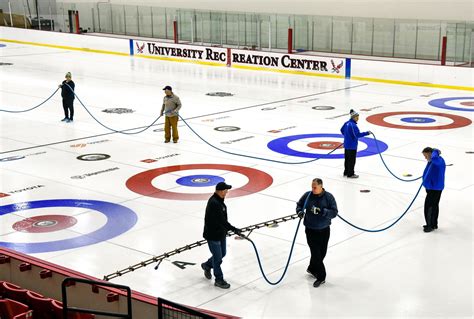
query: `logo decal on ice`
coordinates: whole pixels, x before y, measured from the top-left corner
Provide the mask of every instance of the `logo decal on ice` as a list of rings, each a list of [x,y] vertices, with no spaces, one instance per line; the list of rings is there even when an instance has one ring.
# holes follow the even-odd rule
[[[127,108],[108,108],[110,109],[105,109],[101,112],[109,113],[122,114],[129,113],[133,113],[134,111],[134,110]]]
[[[96,153],[92,153],[94,154],[87,154],[81,155],[77,157],[78,160],[87,161],[97,161],[104,160],[110,158],[110,155],[106,154]]]
[[[206,95],[211,96],[217,96],[222,97],[233,96],[234,94],[227,92],[209,92],[211,93],[207,93]]]
[[[227,132],[236,131],[240,130],[240,128],[235,126],[218,126],[220,127],[215,127],[214,130],[222,132]]]
[[[12,156],[10,157],[0,158],[0,162],[5,162],[17,160],[23,159],[26,157],[24,156]]]
[[[312,109],[317,110],[331,110],[336,109],[332,106],[313,106]]]

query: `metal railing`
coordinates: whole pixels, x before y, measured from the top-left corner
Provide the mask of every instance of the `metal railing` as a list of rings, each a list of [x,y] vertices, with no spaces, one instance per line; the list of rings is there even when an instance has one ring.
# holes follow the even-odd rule
[[[132,319],[132,310],[131,293],[131,289],[127,286],[91,280],[80,278],[67,277],[63,281],[61,286],[62,290],[63,316],[63,318],[69,318],[68,313],[71,312],[94,314],[108,316],[112,317],[125,318]],[[101,287],[99,286],[114,288],[127,291],[127,314],[110,312],[83,308],[73,307],[68,306],[67,287],[72,283],[81,283],[88,284]]]

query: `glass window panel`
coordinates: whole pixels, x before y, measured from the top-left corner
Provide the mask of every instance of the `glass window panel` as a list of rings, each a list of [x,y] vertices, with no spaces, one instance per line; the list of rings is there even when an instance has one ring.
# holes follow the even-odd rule
[[[469,67],[473,67],[474,55],[474,24],[468,23],[467,26],[465,42],[465,61]]]
[[[258,47],[257,28],[257,19],[256,15],[252,14],[246,14],[245,17],[245,45],[250,48],[255,49]]]
[[[332,17],[316,16],[313,19],[313,27],[312,25],[313,33],[312,50],[317,51],[327,52],[331,52],[332,44]]]
[[[474,25],[472,25],[470,29],[470,46],[469,63],[469,67],[474,67]]]
[[[287,49],[288,47],[288,30],[291,24],[292,27],[290,16],[286,15],[277,15],[276,18],[276,48],[281,49]]]
[[[106,4],[98,3],[97,6],[97,25],[96,27],[98,32],[111,33],[112,33],[112,19],[111,6],[110,4]]]
[[[352,18],[342,17],[333,17],[333,29],[332,36],[333,34],[332,47],[332,52],[343,53],[351,53],[352,31]]]
[[[64,3],[58,3],[60,2],[56,3],[56,15],[54,19],[55,27],[55,31],[64,32],[65,32],[65,18],[63,14],[64,10]],[[29,13],[28,9],[25,8],[27,18],[28,16],[29,18]],[[98,31],[98,28],[96,27],[97,28],[96,30]]]
[[[464,23],[453,23],[448,25],[447,30],[447,61],[454,62],[455,66],[463,63],[465,50],[466,24]]]
[[[295,20],[294,35],[293,33],[294,39],[294,48],[296,51],[300,51],[309,50],[310,48],[309,40],[310,32],[310,28],[308,16],[295,16]]]
[[[374,19],[373,51],[373,55],[378,56],[385,56],[389,57],[393,56],[394,32],[394,19]]]
[[[167,8],[165,9],[166,15],[166,39],[174,39],[174,26],[173,22],[177,19],[177,9],[171,8]]]
[[[112,15],[112,33],[117,34],[125,34],[124,6],[120,5],[111,5],[112,12],[111,17]]]
[[[456,32],[456,40],[455,55],[455,59],[456,65],[462,64],[465,60],[464,58],[465,48],[466,28],[466,24],[464,23],[457,23]]]
[[[373,31],[373,18],[353,18],[353,34],[352,38],[353,40],[352,49],[352,53],[355,54],[368,55],[372,55]]]
[[[163,8],[152,7],[152,13],[153,27],[152,25],[153,33],[153,37],[164,39],[166,38],[167,31],[166,18],[166,10]]]
[[[151,7],[147,7],[139,6],[138,9],[138,20],[139,24],[138,26],[139,34],[140,36],[149,37],[153,37],[153,26],[152,13],[152,9]]]
[[[222,27],[222,13],[218,12],[210,12],[210,40],[209,42],[213,44],[219,44],[219,45],[223,42]]]
[[[201,17],[200,22],[198,26],[198,28],[200,31],[199,35],[198,33],[198,38],[200,39],[203,44],[212,42],[211,41],[211,21],[210,12],[202,12],[200,13]]]
[[[239,18],[238,14],[230,13],[226,13],[225,18],[226,21],[225,26],[225,36],[224,38],[227,44],[234,45],[239,45]]]
[[[441,37],[440,22],[420,21],[419,20],[417,28],[417,35],[416,58],[418,59],[439,60],[440,45]]]
[[[396,20],[395,27],[394,57],[411,58],[415,58],[416,45],[417,39],[417,20]]]
[[[447,44],[447,61],[453,62],[455,61],[456,37],[456,24],[454,23],[448,23],[446,28]]]
[[[138,19],[138,15],[137,6],[131,6],[125,5],[124,7],[125,21],[125,33],[129,35],[139,35],[138,24],[139,24]]]
[[[260,42],[260,48],[270,50],[271,48],[274,44],[274,40],[271,38],[273,34],[272,28],[271,17],[268,15],[260,15],[259,18],[260,22],[259,20],[260,26],[259,24]]]
[[[183,9],[178,11],[178,32],[179,36],[178,37],[180,42],[190,42],[192,41],[194,36],[192,34],[193,30],[194,10],[187,10]]]
[[[80,12],[79,13],[80,23],[80,27],[84,31],[88,32],[92,32],[94,28],[94,19],[93,21],[94,9],[93,11],[94,4],[92,3],[77,3],[75,9]],[[48,14],[47,16],[49,20],[49,13]],[[47,10],[49,11],[49,7]]]
[[[247,29],[246,31],[247,26],[246,22],[246,18],[245,14],[239,14],[238,17],[238,27],[239,33],[238,31],[239,41],[239,46],[245,48],[243,49],[247,48]]]

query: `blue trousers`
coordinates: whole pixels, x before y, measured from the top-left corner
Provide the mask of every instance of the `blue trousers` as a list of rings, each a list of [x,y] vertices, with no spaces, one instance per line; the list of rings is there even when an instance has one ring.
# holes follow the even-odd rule
[[[205,264],[209,269],[212,268],[216,280],[223,280],[223,273],[221,269],[222,260],[226,253],[226,239],[219,241],[208,241],[208,246],[211,253],[212,257],[207,260]]]

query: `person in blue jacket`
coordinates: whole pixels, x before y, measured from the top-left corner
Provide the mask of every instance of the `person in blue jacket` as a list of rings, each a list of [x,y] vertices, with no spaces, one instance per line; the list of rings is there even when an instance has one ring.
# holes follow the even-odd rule
[[[366,136],[372,133],[369,131],[360,133],[357,123],[359,119],[359,113],[358,113],[352,109],[350,111],[350,120],[344,123],[340,130],[344,138],[344,171],[343,176],[350,178],[358,178],[359,176],[355,174],[354,169],[356,161],[356,157],[358,144],[358,138]]]
[[[445,175],[446,165],[444,160],[440,155],[442,151],[429,147],[423,149],[422,153],[428,162],[423,173],[423,186],[425,187],[427,194],[424,205],[424,213],[426,224],[423,226],[424,232],[430,232],[438,228],[439,204],[442,192],[444,188],[445,180]]]
[[[297,203],[296,210],[299,218],[304,218],[304,224],[307,241],[311,254],[310,263],[307,269],[308,273],[314,276],[316,279],[312,286],[316,288],[325,283],[326,275],[326,270],[323,261],[326,255],[329,241],[331,220],[337,216],[338,211],[336,202],[334,196],[323,188],[323,181],[319,178],[312,179],[312,190],[305,193]]]

